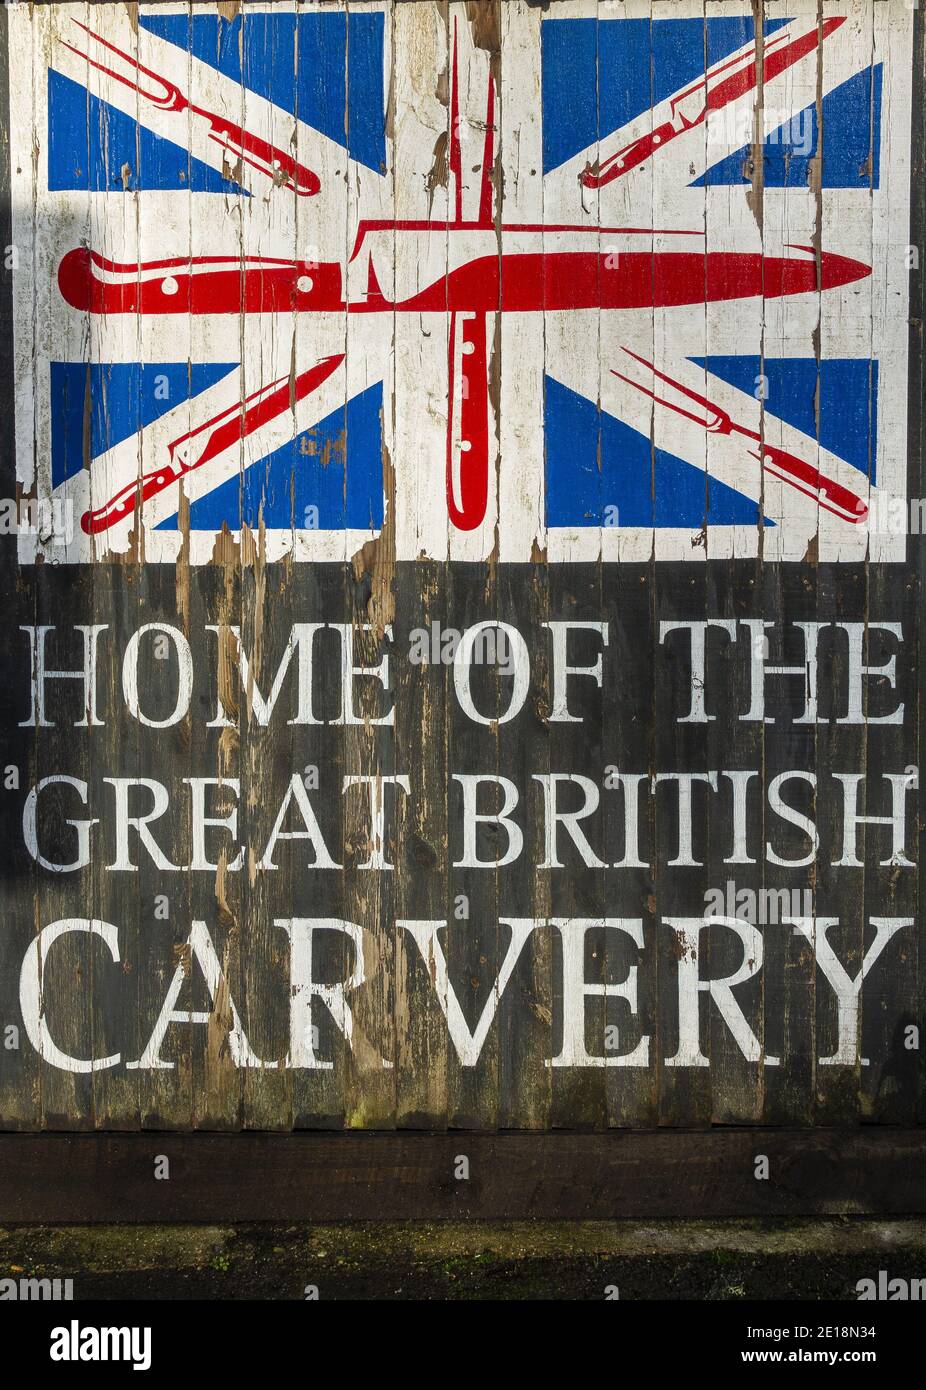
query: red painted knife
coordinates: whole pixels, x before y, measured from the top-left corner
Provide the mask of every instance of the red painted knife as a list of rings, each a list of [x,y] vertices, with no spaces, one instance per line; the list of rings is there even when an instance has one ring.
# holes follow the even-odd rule
[[[100,508],[87,511],[81,518],[82,530],[91,535],[103,532],[124,519],[149,499],[169,487],[181,477],[199,468],[266,423],[287,411],[321,385],[344,360],[344,354],[336,354],[322,359],[310,369],[294,379],[283,377],[256,391],[203,424],[181,436],[167,446],[168,462],[126,485]]]

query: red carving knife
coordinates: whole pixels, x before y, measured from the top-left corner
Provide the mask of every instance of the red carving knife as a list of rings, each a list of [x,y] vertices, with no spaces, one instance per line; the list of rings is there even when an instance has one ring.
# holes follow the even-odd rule
[[[759,79],[758,45],[754,44],[739,55],[722,60],[709,69],[700,80],[670,101],[671,118],[609,156],[596,166],[587,168],[580,177],[583,185],[590,188],[601,188],[649,159],[656,150],[706,120],[708,113],[721,109],[757,86]],[[845,16],[826,18],[819,27],[792,39],[784,33],[766,39],[763,46],[763,82],[768,82],[808,54],[845,22]]]
[[[134,509],[173,484],[182,476],[196,470],[263,425],[290,409],[322,384],[344,360],[344,354],[336,354],[322,359],[310,369],[293,380],[283,377],[256,391],[203,424],[181,436],[168,445],[169,461],[126,485],[100,508],[87,511],[81,518],[82,529],[88,534],[97,534],[124,520]]]

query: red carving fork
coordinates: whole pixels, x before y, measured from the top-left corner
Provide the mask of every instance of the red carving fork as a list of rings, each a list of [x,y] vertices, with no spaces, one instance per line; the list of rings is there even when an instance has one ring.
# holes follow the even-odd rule
[[[88,511],[81,518],[82,530],[91,535],[103,532],[132,514],[136,505],[141,505],[176,482],[180,477],[199,468],[260,427],[282,414],[319,387],[344,360],[344,354],[336,354],[322,359],[307,371],[294,379],[283,377],[261,388],[206,422],[176,439],[167,446],[168,462],[127,484],[100,508]]]
[[[747,451],[772,475],[817,501],[820,507],[853,524],[863,521],[868,513],[868,504],[862,497],[807,462],[781,448],[765,443],[759,433],[735,423],[727,412],[704,397],[684,386],[656,368],[652,363],[625,347],[623,351],[650,371],[676,393],[701,408],[698,412],[671,400],[612,368],[612,374],[652,398],[655,402],[700,425],[708,432],[726,435],[736,434],[756,442],[760,449]]]
[[[319,193],[320,181],[315,172],[299,162],[284,150],[252,134],[225,117],[193,104],[175,84],[146,67],[75,19],[73,23],[85,32],[89,38],[112,53],[132,71],[130,76],[93,59],[90,55],[68,43],[63,46],[84,59],[93,67],[134,90],[145,100],[162,110],[179,113],[186,111],[209,122],[209,137],[236,157],[300,196],[311,196]],[[148,79],[147,86],[140,78]]]

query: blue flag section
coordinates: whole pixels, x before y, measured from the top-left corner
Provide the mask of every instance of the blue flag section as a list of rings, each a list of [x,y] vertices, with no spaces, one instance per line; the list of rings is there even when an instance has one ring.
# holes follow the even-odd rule
[[[230,20],[209,14],[141,14],[141,27],[175,44],[239,84],[294,115],[345,148],[353,159],[379,172],[385,173],[385,124],[383,56],[384,14],[359,11],[344,13],[248,13]]]
[[[823,130],[821,187],[827,188],[878,188],[880,180],[881,112],[883,64],[878,64],[864,70],[822,97]],[[771,132],[762,146],[763,180],[765,188],[808,188],[812,161],[821,155],[820,126],[815,103],[806,107]],[[714,186],[752,183],[746,170],[751,158],[750,146],[745,146],[712,166],[690,186]]]
[[[547,525],[566,527],[676,527],[697,529],[704,525],[757,525],[759,513],[756,503],[690,463],[652,445],[651,440],[548,376],[545,383],[545,401]]]
[[[705,57],[709,66],[753,41],[756,35],[752,15],[704,19],[545,19],[541,27],[544,173],[551,170],[697,80],[705,72]],[[768,21],[763,30],[768,36],[790,21],[784,19]]]
[[[52,68],[48,75],[48,185],[51,190],[84,190],[104,192],[133,192],[144,189],[187,190],[194,192],[249,196],[244,189],[193,156],[186,148],[151,132],[145,126]]]
[[[236,531],[244,524],[255,530],[261,525],[284,530],[377,530],[383,522],[382,454],[381,423],[382,387],[379,383],[351,399],[344,408],[331,413],[312,428],[191,504],[190,529],[218,532],[224,526]],[[178,518],[176,514],[159,525],[160,530],[177,530]]]
[[[237,369],[238,363],[109,363],[51,362],[50,367],[52,482],[55,487],[81,471],[86,464],[139,432],[179,404],[193,398]]]
[[[715,356],[690,359],[754,399],[763,377],[765,414],[779,417],[860,471],[873,482],[877,482],[875,465],[877,437],[878,361],[873,359],[825,359],[819,362],[814,358],[760,358],[756,356]]]

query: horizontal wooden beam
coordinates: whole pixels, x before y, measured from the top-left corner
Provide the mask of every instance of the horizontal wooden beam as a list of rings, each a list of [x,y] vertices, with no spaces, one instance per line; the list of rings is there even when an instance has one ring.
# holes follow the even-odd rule
[[[655,1217],[926,1213],[926,1129],[768,1130],[743,1128],[702,1131],[615,1131],[600,1134],[448,1133],[171,1134],[160,1132],[113,1134],[0,1134],[0,1222],[197,1222],[201,1221],[504,1218],[613,1219]]]

